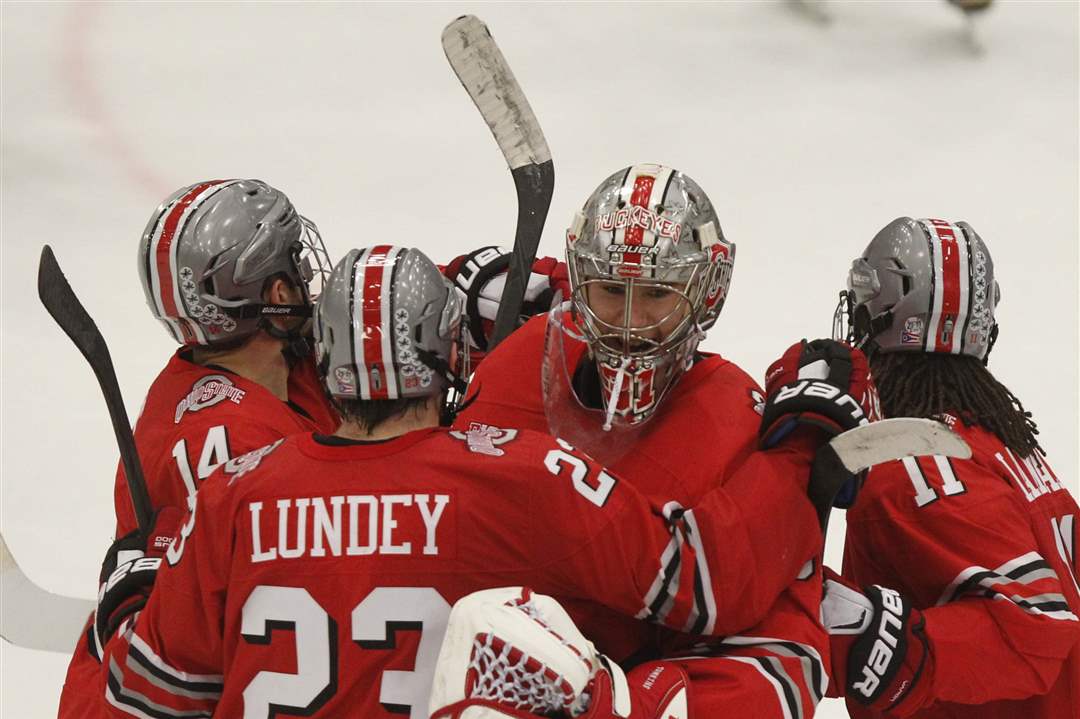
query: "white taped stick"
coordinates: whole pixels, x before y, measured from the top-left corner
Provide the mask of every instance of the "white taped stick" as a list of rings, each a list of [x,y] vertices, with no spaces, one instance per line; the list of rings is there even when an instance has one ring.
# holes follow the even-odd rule
[[[93,601],[54,594],[37,585],[23,573],[0,534],[0,601],[2,608],[0,615],[0,637],[17,646],[32,649],[68,653],[73,651],[88,617],[96,606]]]
[[[870,423],[845,432],[830,440],[830,444],[848,471],[855,473],[874,465],[911,456],[927,456],[936,455],[967,459],[971,457],[971,449],[964,440],[941,422],[918,418],[893,418]]]
[[[512,171],[529,164],[540,164],[552,158],[538,121],[507,63],[485,24],[473,15],[465,15],[448,24],[442,34],[442,46],[450,64],[491,130]]]

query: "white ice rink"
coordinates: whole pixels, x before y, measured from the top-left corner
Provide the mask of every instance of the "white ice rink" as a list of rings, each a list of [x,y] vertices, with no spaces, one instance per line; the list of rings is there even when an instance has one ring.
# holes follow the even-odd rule
[[[76,4],[2,3],[2,181],[0,227],[2,258],[2,532],[28,575],[52,591],[90,597],[112,529],[112,491],[116,452],[104,406],[87,365],[37,302],[35,276],[41,244],[51,243],[76,290],[108,339],[132,417],[173,345],[146,309],[136,273],[135,244],[152,209],[172,190],[200,179],[256,176],[282,188],[319,227],[334,258],[354,246],[386,242],[418,246],[439,260],[487,243],[511,243],[516,206],[509,174],[486,127],[445,62],[438,39],[444,24],[469,11],[488,22],[540,119],[556,162],[556,191],[541,251],[558,255],[571,213],[604,176],[634,161],[660,161],[686,171],[708,191],[739,254],[731,297],[704,347],[731,357],[756,377],[792,340],[828,334],[834,305],[850,262],[884,223],[902,214],[968,220],[988,240],[1002,287],[1001,336],[990,366],[1033,412],[1056,472],[1076,491],[1078,472],[1078,3],[1000,2],[979,23],[985,54],[975,57],[964,40],[962,18],[941,0],[922,2],[830,2],[831,24],[817,24],[778,1],[683,6],[525,5]],[[68,657],[16,648],[2,642],[2,717],[53,717]],[[843,527],[833,526],[829,556],[838,560]],[[842,703],[825,702],[820,716],[844,716]]]

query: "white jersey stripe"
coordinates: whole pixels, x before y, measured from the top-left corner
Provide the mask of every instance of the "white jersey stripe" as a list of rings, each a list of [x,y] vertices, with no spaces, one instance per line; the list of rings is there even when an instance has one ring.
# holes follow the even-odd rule
[[[806,686],[811,688],[812,692],[816,691],[815,702],[825,695],[829,681],[829,675],[820,655],[813,646],[788,640],[768,637],[742,636],[737,635],[725,637],[720,646],[752,646],[766,650],[778,655],[798,659],[802,666]],[[813,675],[816,667],[819,680],[815,683]],[[804,654],[792,650],[790,646],[798,647]]]
[[[130,637],[130,644],[140,652],[153,666],[181,682],[190,683],[222,683],[224,679],[223,675],[195,674],[184,672],[169,665],[159,656],[153,650],[138,634],[133,632]]]
[[[1052,529],[1059,554],[1067,567],[1069,575],[1078,594],[1080,594],[1080,588],[1073,570],[1073,561],[1075,548],[1071,546],[1073,525],[1073,515],[1067,515],[1058,522],[1058,518],[1051,518]]]
[[[705,604],[703,609],[706,619],[701,633],[712,634],[715,626],[717,610],[711,582],[711,575],[709,570],[707,554],[702,543],[699,529],[692,510],[687,510],[683,517],[689,529],[689,541],[695,553],[696,561],[696,568],[700,573]]]

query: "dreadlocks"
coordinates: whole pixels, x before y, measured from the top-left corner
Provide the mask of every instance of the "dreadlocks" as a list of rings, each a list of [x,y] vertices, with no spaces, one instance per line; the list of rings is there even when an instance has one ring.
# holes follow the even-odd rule
[[[871,371],[878,389],[885,416],[931,418],[946,412],[956,413],[965,425],[979,425],[992,432],[1010,449],[1022,457],[1028,457],[1036,451],[1043,452],[1035,436],[1039,432],[1030,412],[1025,411],[1019,399],[993,377],[980,360],[973,356],[913,352],[873,353],[870,358]]]

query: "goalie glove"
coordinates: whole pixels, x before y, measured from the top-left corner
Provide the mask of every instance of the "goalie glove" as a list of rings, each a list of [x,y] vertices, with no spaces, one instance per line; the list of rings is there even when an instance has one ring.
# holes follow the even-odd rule
[[[597,653],[556,600],[519,586],[479,591],[460,600],[452,610],[436,669],[429,706],[431,719],[521,719],[539,716],[583,717],[587,719],[684,719],[688,716],[686,674],[679,666],[657,662],[644,665],[625,675],[618,666]]]
[[[905,717],[924,706],[929,698],[934,655],[925,632],[925,621],[921,612],[897,591],[876,585],[861,591],[854,588],[833,571],[826,567],[821,619],[830,635],[832,679],[829,695],[835,696],[841,693],[878,713],[894,717]]]
[[[503,291],[510,260],[510,251],[499,247],[489,246],[455,258],[444,268],[444,274],[464,296],[469,328],[474,367],[488,349],[488,341],[492,333]],[[569,279],[566,265],[553,258],[545,257],[534,261],[527,283],[520,314],[521,323],[536,314],[542,314],[550,309],[556,295],[561,293],[564,298],[569,294]]]

